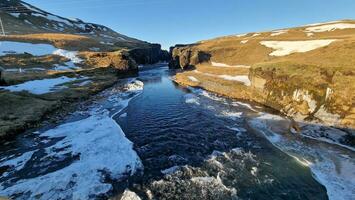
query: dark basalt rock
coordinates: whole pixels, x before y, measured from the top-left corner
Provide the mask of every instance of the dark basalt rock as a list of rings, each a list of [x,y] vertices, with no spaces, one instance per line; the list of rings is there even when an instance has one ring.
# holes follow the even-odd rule
[[[168,52],[166,50],[162,50],[160,44],[152,44],[148,46],[150,47],[141,48],[137,48],[130,51],[129,52],[130,56],[139,64],[153,64],[162,61],[168,61],[170,60],[170,56]]]

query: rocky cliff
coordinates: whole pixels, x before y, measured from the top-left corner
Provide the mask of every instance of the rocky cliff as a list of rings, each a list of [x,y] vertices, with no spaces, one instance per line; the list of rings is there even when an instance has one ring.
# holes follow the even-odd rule
[[[159,44],[154,44],[150,45],[145,48],[136,48],[132,50],[129,51],[129,53],[136,62],[140,64],[153,64],[162,61],[169,61],[170,59],[169,53],[166,51],[161,49],[161,45]]]
[[[355,67],[355,22],[350,20],[339,21],[307,25],[300,27],[265,32],[236,35],[208,40],[188,45],[180,45],[173,47],[170,51],[172,57],[169,67],[185,69],[176,75],[176,81],[184,85],[197,86],[230,97],[260,103],[277,110],[297,120],[316,122],[332,126],[355,128]]]

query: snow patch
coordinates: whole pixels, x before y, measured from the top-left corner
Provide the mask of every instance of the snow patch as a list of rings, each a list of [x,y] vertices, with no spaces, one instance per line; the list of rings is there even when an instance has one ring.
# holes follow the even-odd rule
[[[309,112],[312,113],[314,112],[317,107],[317,101],[313,99],[313,95],[307,90],[296,89],[293,94],[293,100],[297,101],[298,102],[304,101],[307,102],[309,108]]]
[[[53,52],[54,55],[58,55],[66,58],[72,61],[72,62],[78,64],[76,63],[81,63],[83,60],[77,57],[78,53],[79,52],[73,51],[69,51],[61,49],[58,49]]]
[[[211,61],[212,66],[219,67],[225,67],[240,68],[250,68],[250,66],[244,65],[229,65],[224,63],[212,62]]]
[[[317,26],[327,24],[338,23],[342,21],[331,21],[329,22],[319,23],[315,23],[304,25],[305,26]]]
[[[24,83],[16,85],[1,87],[0,88],[14,92],[27,91],[31,93],[39,95],[48,93],[53,92],[57,90],[67,88],[63,86],[59,86],[59,85],[77,80],[82,80],[86,79],[86,77],[74,78],[69,78],[65,76],[60,77],[51,79],[46,79],[38,80],[28,81]]]
[[[63,124],[39,134],[42,138],[59,139],[55,144],[44,149],[47,154],[42,160],[60,159],[69,153],[74,157],[78,155],[79,159],[74,160],[69,165],[55,171],[44,174],[39,176],[26,179],[17,179],[10,183],[1,183],[0,188],[0,196],[6,196],[11,197],[15,196],[19,199],[38,199],[42,200],[53,199],[91,199],[96,197],[101,194],[106,194],[112,190],[112,185],[104,180],[105,175],[115,180],[134,174],[137,170],[142,168],[141,162],[137,154],[133,149],[133,144],[126,138],[124,133],[120,127],[113,119],[114,116],[127,106],[130,100],[141,93],[143,88],[143,83],[139,81],[135,80],[130,82],[125,86],[123,91],[114,88],[102,93],[104,99],[101,99],[92,106],[89,111],[84,112],[89,115],[87,118],[72,122]],[[23,158],[12,161],[5,161],[9,163],[20,163],[16,160],[28,160]],[[111,111],[116,108],[120,108],[113,113]]]
[[[251,37],[254,37],[262,35],[259,33],[254,33]]]
[[[278,30],[274,31],[271,31],[273,32],[269,35],[273,37],[274,36],[276,36],[284,34],[288,32],[288,30]]]
[[[335,39],[326,39],[322,40],[318,40],[298,41],[262,41],[259,43],[269,48],[275,49],[276,50],[269,54],[271,56],[285,56],[294,53],[301,53],[310,51],[319,48],[327,46],[333,42],[337,40]]]
[[[305,31],[308,32],[325,32],[334,31],[338,29],[342,30],[345,29],[351,29],[355,28],[355,24],[347,23],[338,23],[334,24],[327,24],[318,26],[310,27],[306,28]]]
[[[31,54],[35,56],[41,56],[51,54],[53,54],[51,53],[57,49],[53,46],[48,44],[36,44],[21,42],[4,41],[0,42],[0,56],[2,56],[10,54],[22,54],[27,53]]]
[[[251,82],[248,76],[246,75],[231,76],[229,75],[220,75],[217,77],[219,77],[226,80],[235,81],[241,82],[245,85],[247,86],[251,86]]]
[[[0,167],[9,166],[15,167],[15,170],[18,171],[22,169],[25,165],[31,158],[34,152],[35,151],[29,151],[31,152],[27,152],[18,157],[14,158],[13,158],[10,160],[0,163]]]
[[[236,37],[243,37],[247,35],[247,33],[243,33],[245,34],[238,34],[234,36]]]
[[[197,70],[194,70],[195,73],[199,73],[207,76],[215,77],[231,81],[235,81],[242,82],[244,85],[249,86],[251,85],[251,81],[250,81],[248,76],[246,75],[231,76],[229,75],[219,75],[207,73],[204,73]]]
[[[171,174],[172,174],[181,168],[179,167],[181,166],[174,166],[163,170],[161,170],[161,173],[166,175]]]
[[[189,80],[191,80],[193,82],[199,82],[197,78],[196,80],[196,78],[192,76],[188,76]]]
[[[310,143],[305,140],[300,140],[293,138],[282,137],[281,132],[279,133],[272,131],[272,126],[278,126],[277,122],[287,120],[279,116],[264,113],[264,114],[249,121],[250,125],[259,131],[274,145],[281,150],[287,153],[303,166],[308,167],[311,169],[313,175],[317,181],[326,187],[328,196],[330,200],[345,199],[351,199],[355,194],[355,163],[353,159],[353,151],[346,149],[333,148],[331,145],[326,145],[321,142],[319,144],[312,142]]]
[[[127,189],[126,189],[123,194],[120,200],[141,200],[141,198],[135,193]]]

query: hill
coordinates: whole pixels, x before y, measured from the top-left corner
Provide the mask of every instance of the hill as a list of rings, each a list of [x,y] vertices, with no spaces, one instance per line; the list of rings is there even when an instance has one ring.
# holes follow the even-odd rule
[[[187,45],[178,45],[171,48],[172,59],[170,63],[170,67],[184,69],[175,77],[177,82],[186,85],[200,87],[227,96],[238,99],[256,102],[277,110],[297,120],[322,123],[327,125],[354,128],[355,124],[355,39],[355,21],[351,20],[336,21],[306,25],[301,27],[289,28],[271,31],[234,35],[207,40]]]

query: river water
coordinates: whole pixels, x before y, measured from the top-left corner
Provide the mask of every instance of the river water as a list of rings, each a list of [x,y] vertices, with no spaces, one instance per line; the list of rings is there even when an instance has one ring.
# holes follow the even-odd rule
[[[70,116],[61,125],[49,125],[38,130],[32,130],[13,141],[6,142],[0,150],[0,196],[9,196],[19,199],[103,199],[114,196],[117,200],[121,198],[162,199],[351,199],[355,196],[354,152],[350,149],[304,137],[293,136],[286,132],[285,119],[275,114],[268,114],[268,110],[258,106],[223,98],[199,89],[180,87],[171,80],[174,73],[168,69],[166,65],[155,65],[141,70],[137,79],[128,79],[99,95],[94,102]]]

